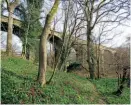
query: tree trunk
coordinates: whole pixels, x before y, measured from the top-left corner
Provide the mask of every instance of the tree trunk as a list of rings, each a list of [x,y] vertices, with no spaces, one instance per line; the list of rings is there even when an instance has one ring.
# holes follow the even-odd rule
[[[97,66],[97,70],[98,72],[97,77],[99,80],[100,76],[100,60],[98,56]]]
[[[90,51],[92,50],[92,47],[90,41],[91,43],[91,29],[89,27],[87,30],[87,59],[89,71],[90,75],[90,79],[94,79],[95,74],[94,73],[94,61],[93,57],[91,53],[94,53]]]
[[[48,33],[49,29],[47,27],[43,30],[45,31],[41,34],[45,34],[43,35],[45,36],[42,35],[41,37],[43,38],[40,39],[39,52],[39,70],[37,79],[39,83],[43,86],[46,82],[45,73],[46,73],[47,59],[47,47],[46,49],[47,38],[49,31]]]
[[[13,25],[13,14],[14,10],[19,3],[19,0],[15,0],[12,2],[10,2],[6,0],[8,12],[9,12],[8,19],[8,27],[7,40],[7,46],[6,51],[8,56],[12,55],[12,51],[13,53],[12,48],[12,39]]]
[[[7,10],[9,10],[8,23],[8,27],[7,40],[7,46],[6,51],[8,56],[11,56],[12,54],[12,38],[13,24],[13,14],[14,8],[9,7],[9,9]]]
[[[39,69],[38,73],[37,80],[41,85],[42,87],[45,83],[46,85],[46,77],[45,79],[47,64],[47,47],[46,49],[47,40],[50,30],[52,20],[53,20],[55,15],[57,11],[60,0],[55,0],[55,2],[51,10],[47,16],[46,19],[44,27],[41,35],[39,47]]]
[[[125,88],[124,84],[125,85],[127,78],[127,70],[128,70],[125,66],[123,69],[123,75],[122,79],[120,83],[120,86],[119,86],[117,91],[113,93],[116,95],[119,96],[123,93],[123,89]]]
[[[98,72],[97,77],[99,80],[100,76],[100,55],[101,57],[100,52],[100,42],[99,40],[98,50],[97,48],[98,52],[98,54],[97,58],[98,56],[97,61],[97,70]]]
[[[29,25],[28,23],[27,31],[24,37],[24,39],[23,44],[24,42],[23,50],[23,54],[24,58],[28,60],[27,55],[27,43],[28,39],[27,38],[29,37],[27,37],[29,30]]]
[[[127,87],[130,88],[130,73],[129,71],[127,78],[128,79],[127,82]]]
[[[101,53],[101,71],[102,69],[101,73],[104,74],[104,69],[105,71],[104,64],[104,50],[102,48]]]
[[[26,55],[26,59],[29,60],[30,60],[30,46],[28,44],[27,48],[26,52],[27,50]]]

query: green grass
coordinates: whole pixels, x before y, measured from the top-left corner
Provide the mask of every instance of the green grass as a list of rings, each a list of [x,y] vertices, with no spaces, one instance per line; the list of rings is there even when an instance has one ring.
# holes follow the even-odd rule
[[[125,86],[124,90],[122,95],[120,96],[113,95],[113,91],[114,93],[117,89],[117,79],[112,79],[114,78],[110,79],[112,78],[105,78],[98,80],[94,80],[92,81],[95,85],[97,89],[99,92],[107,102],[107,103],[114,104],[130,104],[130,89]]]
[[[2,61],[1,84],[1,100],[2,104],[34,104],[32,103],[39,104],[89,104],[101,104],[106,103],[103,98],[97,91],[96,88],[97,86],[98,91],[101,92],[102,96],[105,96],[107,100],[111,103],[129,103],[129,95],[130,94],[126,93],[120,98],[117,97],[117,100],[113,99],[116,96],[111,95],[111,93],[115,87],[115,82],[112,82],[112,80],[107,81],[106,84],[108,85],[112,84],[114,86],[105,87],[105,80],[101,79],[98,81],[96,80],[92,83],[85,78],[80,77],[75,74],[62,72],[56,72],[56,73],[51,83],[51,84],[41,87],[39,85],[36,81],[36,79],[38,71],[38,65],[33,64],[33,63],[23,59],[10,57],[11,58],[6,57],[2,57]],[[52,71],[49,67],[46,76],[46,78],[48,81],[52,73]],[[97,84],[95,88],[94,84]],[[125,91],[128,92],[128,90]]]
[[[78,76],[77,75],[63,72],[56,72],[56,73],[51,84],[47,85],[44,87],[43,88],[38,85],[36,81],[35,82],[37,75],[37,71],[38,69],[36,65],[28,61],[24,60],[20,58],[16,58],[10,57],[11,58],[5,57],[3,58],[2,59],[2,70],[1,74],[2,84],[1,90],[2,89],[2,98],[1,102],[7,104],[5,103],[12,104],[24,103],[33,104],[31,103],[42,104],[66,104],[73,103],[71,104],[86,103],[84,104],[93,103],[102,103],[100,98],[96,91],[95,90],[94,85],[86,79]],[[47,81],[49,79],[52,73],[51,69],[48,69],[46,77],[47,77]]]

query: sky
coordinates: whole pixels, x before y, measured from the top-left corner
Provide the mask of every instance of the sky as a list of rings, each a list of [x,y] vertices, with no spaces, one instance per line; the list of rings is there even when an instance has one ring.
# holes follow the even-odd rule
[[[106,39],[108,39],[106,40],[104,41],[106,42],[101,43],[105,46],[110,47],[118,47],[122,45],[126,40],[127,37],[131,37],[131,30],[130,32],[131,28],[131,21],[127,21],[126,24],[129,26],[119,26],[115,29],[108,33],[105,38],[103,36],[103,40]],[[98,32],[96,29],[96,34]],[[107,40],[110,39],[111,39],[113,40]]]
[[[19,37],[13,34],[12,37],[13,42],[12,40],[13,47],[13,50],[18,53],[22,52],[22,42]],[[6,47],[7,41],[6,43],[7,39],[6,41],[7,37],[7,33],[8,32],[0,31],[1,35],[1,48],[4,52]]]
[[[17,54],[21,54],[22,50],[22,42],[20,38],[16,35],[13,34],[12,37],[12,42],[13,46],[12,44],[13,48],[13,52],[14,50]],[[7,32],[4,31],[0,31],[1,39],[1,47],[0,47],[2,51],[6,51],[7,39]],[[49,54],[50,48],[50,43],[48,41],[47,45],[47,49]]]
[[[118,47],[122,45],[126,40],[126,37],[130,37],[131,35],[131,30],[130,32],[131,28],[131,20],[125,20],[127,21],[122,22],[126,25],[120,25],[116,28],[107,34],[106,37],[103,37],[103,40],[107,39],[106,41],[102,43],[104,46],[111,47]],[[52,2],[50,2],[54,0],[47,1],[49,0],[45,0],[45,3],[43,7],[47,7],[42,9],[43,11],[44,9],[44,13],[42,13],[41,16],[46,16],[43,14],[46,13],[46,15],[49,11],[51,7]],[[56,31],[61,32],[62,32],[63,28],[63,19],[62,21],[58,21],[58,22],[55,27]],[[64,5],[60,4],[56,17],[59,19],[62,17],[62,12],[61,7]],[[96,36],[98,35],[97,32],[98,34],[98,29],[96,28],[95,27],[94,31],[93,31]],[[107,28],[110,29],[115,26],[115,24],[111,24],[111,26]],[[42,25],[44,25],[44,21],[46,20],[42,19],[41,21]],[[86,39],[86,35],[81,38],[82,39]],[[113,40],[108,40],[108,39],[112,39]],[[131,19],[131,15],[130,18]]]

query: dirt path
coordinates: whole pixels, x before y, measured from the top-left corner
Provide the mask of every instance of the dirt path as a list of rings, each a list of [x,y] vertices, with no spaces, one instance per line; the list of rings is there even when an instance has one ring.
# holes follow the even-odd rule
[[[110,104],[104,96],[102,96],[102,94],[97,90],[96,85],[91,82],[93,84],[94,88],[94,90],[99,97],[100,97],[99,102],[99,104]]]

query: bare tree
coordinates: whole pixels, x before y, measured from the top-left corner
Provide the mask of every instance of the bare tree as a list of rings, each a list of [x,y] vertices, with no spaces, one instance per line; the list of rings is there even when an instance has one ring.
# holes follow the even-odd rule
[[[86,21],[87,25],[86,24],[87,30],[86,29],[87,39],[87,53],[88,57],[87,60],[89,68],[90,74],[90,78],[93,79],[94,77],[95,66],[94,53],[93,48],[92,35],[94,27],[96,27],[96,23],[97,24],[104,22],[117,23],[122,24],[123,20],[128,19],[130,13],[129,12],[129,7],[130,3],[129,0],[107,0],[109,1],[105,0],[98,1],[92,0],[76,0],[79,5],[83,10],[84,15],[83,19]]]
[[[61,2],[63,3],[63,8],[64,18],[63,22],[64,20],[63,26],[62,39],[58,49],[56,49],[57,51],[55,53],[55,67],[52,75],[48,82],[49,84],[50,82],[53,77],[54,73],[55,73],[56,69],[61,70],[65,70],[66,68],[65,69],[67,62],[67,60],[71,52],[71,50],[74,46],[74,44],[75,44],[77,40],[80,36],[78,36],[78,31],[84,27],[81,27],[82,21],[83,21],[80,17],[79,12],[80,14],[80,9],[81,8],[77,7],[76,3],[72,0],[70,1]]]
[[[67,60],[68,57],[71,51],[71,50],[74,46],[74,44],[78,41],[76,40],[80,37],[79,33],[80,35],[79,30],[81,30],[83,28],[81,24],[83,23],[83,20],[79,17],[81,17],[81,8],[77,6],[77,4],[72,0],[70,1],[64,2],[66,3],[62,5],[65,5],[64,14],[65,12],[64,22],[63,27],[64,27],[62,35],[62,40],[63,42],[60,50],[60,54],[57,67],[59,70],[63,70],[66,64]]]
[[[107,48],[102,45],[103,44],[106,42],[107,43],[114,39],[116,36],[120,36],[122,33],[121,31],[116,33],[114,33],[112,32],[116,30],[117,27],[118,29],[119,24],[117,24],[113,26],[109,23],[107,23],[103,22],[105,23],[100,23],[100,25],[96,28],[98,28],[97,31],[98,29],[97,33],[95,33],[93,34],[93,38],[92,38],[94,43],[95,49],[95,53],[94,51],[95,55],[96,65],[97,74],[97,78],[100,78],[100,74],[103,74],[104,72],[104,50]]]
[[[126,83],[129,88],[130,86],[130,61],[129,56],[130,58],[130,53],[129,49],[130,50],[129,46],[130,44],[129,40],[130,40],[128,36],[126,42],[122,44],[123,45],[118,48],[116,48],[116,53],[114,59],[115,59],[114,63],[116,66],[116,71],[118,78],[118,87],[117,91],[114,92],[115,94],[119,96],[123,93],[123,88],[124,90],[125,86]]]

